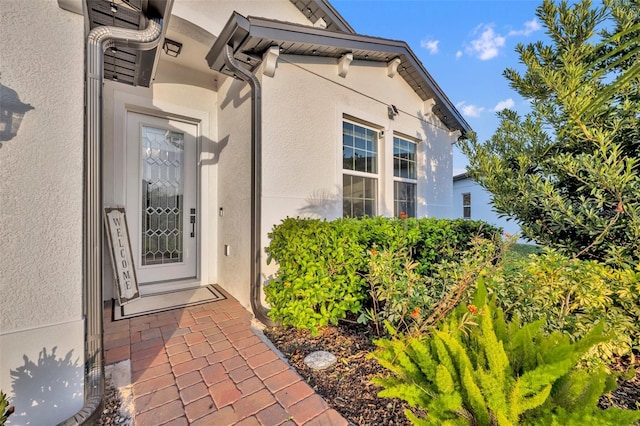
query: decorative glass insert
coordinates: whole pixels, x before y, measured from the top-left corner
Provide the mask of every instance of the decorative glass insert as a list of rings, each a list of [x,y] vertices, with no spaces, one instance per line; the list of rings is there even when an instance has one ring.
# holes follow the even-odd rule
[[[343,168],[346,170],[358,171],[368,173],[377,173],[378,166],[377,163],[377,132],[373,130],[348,122],[343,122]]]
[[[142,242],[141,247],[142,265],[153,265],[183,262],[183,231],[184,163],[184,134],[154,127],[142,126]]]
[[[463,195],[462,193],[463,203],[463,218],[471,218],[471,194],[469,193],[464,193]]]
[[[372,217],[376,215],[376,209],[377,179],[375,179],[359,176],[354,176],[345,174],[343,177],[343,217],[358,217],[367,216]]]
[[[404,218],[409,217],[416,217],[416,190],[417,186],[415,183],[411,183],[399,181],[394,181],[394,212],[395,216]]]
[[[396,137],[394,137],[394,176],[396,177],[412,179],[417,179],[416,154],[416,144],[412,142]]]

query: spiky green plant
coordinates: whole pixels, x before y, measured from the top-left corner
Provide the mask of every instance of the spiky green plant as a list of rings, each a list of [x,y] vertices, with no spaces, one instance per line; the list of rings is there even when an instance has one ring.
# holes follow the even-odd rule
[[[473,304],[459,307],[437,328],[422,336],[402,337],[375,341],[379,349],[372,355],[393,375],[373,380],[384,388],[379,394],[383,397],[400,398],[419,410],[406,410],[406,416],[416,425],[451,425],[580,424],[604,424],[619,425],[632,424],[640,418],[640,412],[612,408],[601,411],[597,406],[598,396],[615,388],[615,380],[602,369],[588,373],[574,369],[580,357],[594,345],[610,338],[603,334],[603,323],[599,324],[581,340],[572,343],[567,335],[556,332],[547,335],[543,331],[544,319],[523,325],[516,319],[506,322],[502,310],[495,307],[495,303],[486,301],[486,290],[481,278]]]
[[[4,392],[0,391],[0,426],[5,424],[8,418],[15,410],[14,406],[9,405],[9,401],[7,396]]]

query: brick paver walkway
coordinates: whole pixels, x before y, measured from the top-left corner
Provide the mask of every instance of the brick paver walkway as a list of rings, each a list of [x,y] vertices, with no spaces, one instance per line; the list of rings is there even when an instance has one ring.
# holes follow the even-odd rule
[[[252,315],[227,293],[225,300],[119,321],[111,321],[111,306],[105,306],[104,331],[105,364],[109,364],[130,359],[136,426],[154,425],[348,425],[347,421],[327,404],[314,390],[250,329]]]

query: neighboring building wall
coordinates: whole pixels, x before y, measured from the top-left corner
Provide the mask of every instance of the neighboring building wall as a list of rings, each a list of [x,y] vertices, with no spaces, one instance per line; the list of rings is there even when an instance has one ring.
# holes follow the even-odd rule
[[[451,196],[452,144],[455,139],[441,123],[421,120],[423,102],[400,76],[388,78],[386,66],[356,61],[352,62],[346,78],[338,77],[336,61],[331,59],[288,56],[279,58],[277,69],[273,78],[259,74],[263,84],[263,199],[262,234],[263,247],[269,243],[267,235],[273,226],[288,216],[317,217],[331,219],[342,217],[342,123],[344,114],[372,124],[384,131],[384,138],[379,141],[379,214],[393,217],[393,132],[399,132],[418,141],[418,216],[450,217],[451,211]],[[393,120],[389,118],[387,108],[392,103],[401,111]],[[275,270],[274,265],[266,266],[263,254],[263,269],[265,281]]]
[[[453,181],[453,209],[454,213],[452,217],[457,218],[463,218],[463,194],[471,194],[470,219],[477,220],[482,220],[489,223],[503,228],[504,232],[512,235],[521,234],[520,228],[515,221],[501,217],[493,210],[491,194],[470,178],[459,179]]]
[[[1,142],[0,155],[0,252],[2,256],[0,279],[0,389],[7,393],[17,412],[9,418],[8,424],[55,424],[74,414],[83,406],[84,358],[84,326],[82,310],[83,116],[84,17],[61,10],[55,0],[28,2],[17,0],[3,0],[0,9],[0,41],[1,45],[0,80],[3,96],[9,88],[16,92],[22,102],[34,108],[25,113],[17,137]],[[5,110],[9,105],[4,97],[0,107]]]

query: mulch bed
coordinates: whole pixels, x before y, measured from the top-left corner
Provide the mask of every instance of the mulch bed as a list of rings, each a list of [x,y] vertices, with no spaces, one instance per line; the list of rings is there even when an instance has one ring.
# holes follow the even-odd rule
[[[403,412],[409,406],[401,400],[378,398],[377,393],[382,389],[370,382],[373,377],[388,373],[376,361],[366,356],[376,348],[371,342],[375,335],[372,330],[359,324],[348,322],[342,322],[337,326],[324,327],[319,336],[313,337],[307,330],[299,330],[289,327],[273,327],[265,329],[264,333],[284,355],[289,362],[310,385],[319,394],[335,409],[353,425],[410,425]],[[628,380],[619,380],[619,388],[610,395],[601,398],[600,403],[602,408],[613,406],[635,409],[640,409],[640,367],[635,376]],[[337,356],[338,362],[327,370],[317,371],[311,369],[304,364],[304,358],[312,352],[320,350],[327,351]],[[628,364],[621,363],[620,368],[629,368]]]
[[[371,383],[372,378],[386,371],[374,359],[369,359],[366,355],[374,350],[376,346],[370,341],[374,334],[367,328],[357,324],[344,324],[337,326],[324,327],[319,336],[313,337],[307,330],[298,330],[288,327],[272,327],[264,330],[265,334],[284,355],[289,362],[317,393],[321,395],[331,406],[339,412],[351,423],[357,425],[410,425],[404,414],[404,410],[409,407],[403,401],[379,398],[377,394],[382,388]],[[335,354],[338,360],[336,364],[328,369],[319,371],[312,370],[304,364],[304,358],[312,352],[321,350]]]

